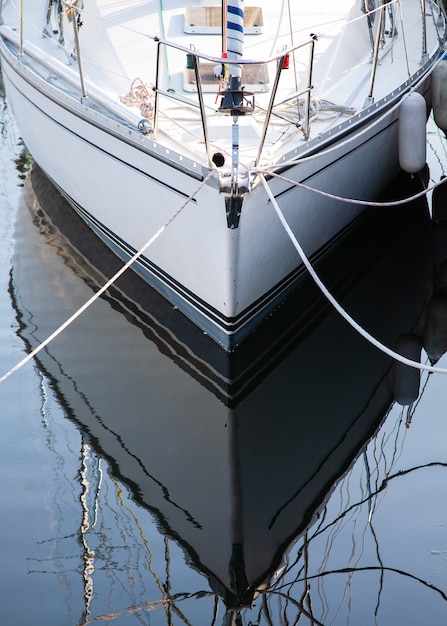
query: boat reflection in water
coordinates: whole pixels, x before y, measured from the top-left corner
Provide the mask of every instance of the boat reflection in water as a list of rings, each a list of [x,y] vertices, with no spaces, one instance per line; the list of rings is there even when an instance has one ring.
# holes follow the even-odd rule
[[[404,432],[407,409],[400,410],[388,436],[372,440],[373,454],[366,448],[393,406],[391,359],[362,339],[323,301],[314,285],[309,283],[272,318],[270,326],[230,356],[191,326],[179,326],[180,316],[155,293],[138,302],[138,279],[130,275],[90,308],[38,355],[39,368],[49,380],[67,417],[79,427],[83,439],[80,474],[82,521],[78,542],[84,565],[85,623],[107,617],[113,621],[121,615],[153,623],[210,624],[237,621],[268,624],[295,623],[300,616],[305,624],[332,623],[335,617],[363,615],[362,623],[373,623],[383,588],[384,567],[372,531],[372,516],[380,494],[380,482],[392,471],[384,450],[389,445],[394,461]],[[422,204],[367,214],[321,273],[353,317],[384,344],[394,346],[400,335],[411,332],[421,335],[433,272],[430,220],[427,207]],[[22,338],[32,349],[90,297],[91,293],[115,268],[115,260],[72,215],[38,168],[34,168],[17,223],[18,252],[14,260],[10,286]],[[139,513],[138,525],[125,509],[113,508],[111,519],[127,516],[136,523],[130,537],[117,520],[119,542],[147,555],[125,578],[126,564],[104,556],[107,532],[94,529],[100,503],[100,462],[108,464],[111,478],[126,487]],[[105,608],[98,591],[104,570],[114,569],[121,588],[135,588],[136,570],[155,576],[151,555],[157,550],[164,554],[164,569],[157,573],[159,584],[125,604]],[[358,536],[335,568],[329,561],[337,536],[354,517]],[[365,552],[376,564],[357,581],[354,575]],[[187,566],[172,554],[180,546],[192,577],[198,571],[202,580],[177,573]],[[145,514],[155,522],[148,541],[144,536]],[[339,571],[336,583],[329,575],[331,569]],[[95,532],[98,549],[89,549]],[[101,569],[94,563],[102,552]],[[362,486],[354,493],[354,481]]]

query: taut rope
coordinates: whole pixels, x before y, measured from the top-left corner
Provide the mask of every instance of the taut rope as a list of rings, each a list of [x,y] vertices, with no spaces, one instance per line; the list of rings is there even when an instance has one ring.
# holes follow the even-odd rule
[[[178,216],[183,210],[194,198],[205,185],[215,172],[211,171],[205,178],[198,187],[185,201],[181,206],[169,219],[117,272],[83,305],[48,337],[43,341],[23,359],[5,374],[0,379],[0,385],[9,377],[33,358],[44,348],[60,334],[99,298],[107,289],[113,285],[116,281],[158,238]]]
[[[426,365],[409,359],[392,350],[377,340],[355,321],[337,301],[332,295],[323,283],[313,268],[310,262],[287,222],[265,178],[264,173],[259,175],[269,198],[282,224],[299,255],[304,265],[315,282],[323,294],[336,310],[350,325],[355,330],[365,339],[377,348],[397,361],[401,363],[417,369],[435,373],[447,374],[447,369]]]

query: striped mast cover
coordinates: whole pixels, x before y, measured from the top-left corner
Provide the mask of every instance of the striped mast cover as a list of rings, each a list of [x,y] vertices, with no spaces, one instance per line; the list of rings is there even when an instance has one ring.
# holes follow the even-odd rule
[[[244,32],[244,0],[224,0],[224,5],[226,4],[227,8],[226,15],[226,32],[224,29],[224,37],[223,52],[228,54],[228,59],[235,60],[241,59],[243,54]],[[229,69],[230,76],[240,78],[242,71],[241,65],[230,64]]]

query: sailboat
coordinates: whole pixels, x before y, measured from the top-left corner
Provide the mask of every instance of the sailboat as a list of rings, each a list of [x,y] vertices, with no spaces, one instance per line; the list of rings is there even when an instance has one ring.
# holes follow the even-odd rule
[[[302,260],[274,209],[278,208],[307,256],[315,265],[332,251],[364,211],[363,200],[374,200],[400,169],[398,138],[401,118],[425,120],[431,101],[430,74],[445,46],[445,14],[443,2],[419,0],[318,0],[298,4],[230,0],[181,4],[173,0],[72,0],[3,0],[1,4],[0,51],[6,94],[25,143],[38,164],[97,235],[150,286],[225,350],[234,350],[293,292],[305,273]],[[406,151],[407,170],[414,173],[424,165],[422,145]]]

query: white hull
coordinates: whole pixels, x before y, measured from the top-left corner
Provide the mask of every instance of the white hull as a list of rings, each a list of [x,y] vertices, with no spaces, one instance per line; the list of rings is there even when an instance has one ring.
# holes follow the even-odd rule
[[[197,189],[209,170],[200,163],[140,133],[123,119],[106,117],[102,109],[92,108],[89,99],[80,101],[74,86],[62,90],[44,78],[44,53],[40,59],[38,47],[32,48],[35,66],[16,57],[12,36],[4,26],[0,51],[3,57],[2,68],[7,96],[26,144],[34,158],[79,213],[105,242],[126,261],[160,229]],[[243,197],[241,214],[236,228],[228,228],[224,196],[219,190],[216,173],[132,267],[138,273],[208,334],[227,349],[233,349],[277,306],[297,283],[302,272],[300,258],[279,221],[262,185],[257,183]],[[374,106],[321,136],[298,146],[303,156],[320,152],[314,158],[289,164],[282,173],[293,181],[343,197],[373,199],[398,171],[397,121],[398,113],[395,105],[414,84],[430,101],[428,72],[431,65],[428,58],[398,92],[377,101]],[[271,189],[295,235],[308,256],[315,261],[338,239],[362,211],[362,205],[336,202],[278,179],[272,179]],[[380,115],[379,123],[370,124]]]

